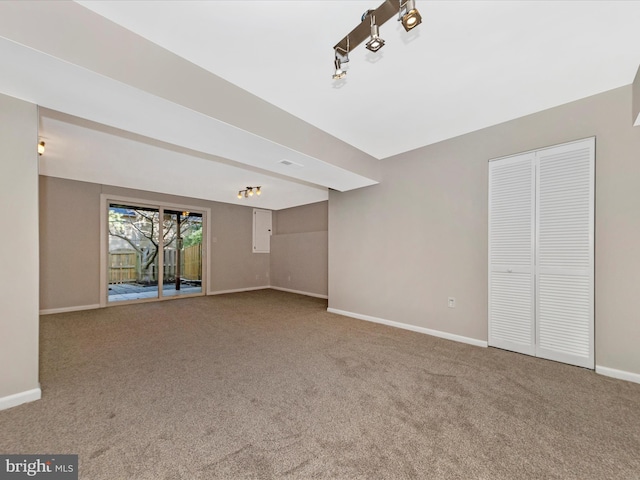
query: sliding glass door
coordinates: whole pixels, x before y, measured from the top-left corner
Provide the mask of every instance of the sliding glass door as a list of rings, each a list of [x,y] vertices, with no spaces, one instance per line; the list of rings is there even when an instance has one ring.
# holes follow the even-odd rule
[[[202,294],[203,266],[203,214],[184,210],[144,206],[127,203],[108,202],[108,254],[107,265],[108,303],[198,294]]]
[[[163,288],[162,292],[164,296],[174,296],[202,292],[202,214],[183,211],[164,210],[163,220],[164,234]]]

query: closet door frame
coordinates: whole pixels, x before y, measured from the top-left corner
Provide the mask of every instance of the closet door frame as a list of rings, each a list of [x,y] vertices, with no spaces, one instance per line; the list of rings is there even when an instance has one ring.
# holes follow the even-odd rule
[[[488,295],[488,345],[495,347],[592,369],[595,367],[595,265],[594,261],[595,251],[595,136],[583,139],[489,160],[488,228],[489,233],[488,252],[489,274]],[[540,160],[541,154],[554,150],[561,153],[579,148],[580,144],[589,149],[588,236],[588,267],[578,269],[556,268],[553,272],[565,277],[573,275],[588,280],[588,355],[578,355],[541,347],[540,330],[540,276],[551,273],[550,269],[540,266]],[[494,276],[506,273],[516,273],[516,269],[510,269],[502,265],[498,267],[493,264],[492,245],[495,240],[492,235],[492,200],[493,196],[492,185],[492,173],[498,164],[513,161],[526,161],[527,157],[531,163],[533,178],[532,210],[531,219],[533,223],[531,232],[532,264],[532,291],[531,326],[533,330],[532,345],[528,346],[521,343],[513,343],[495,335],[493,303],[494,291]],[[570,317],[572,312],[569,311],[566,316]]]

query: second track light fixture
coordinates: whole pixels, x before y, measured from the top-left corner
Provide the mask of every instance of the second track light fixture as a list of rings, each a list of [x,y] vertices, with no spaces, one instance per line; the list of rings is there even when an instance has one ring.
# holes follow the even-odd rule
[[[368,10],[361,16],[361,23],[357,26],[334,46],[335,60],[334,59],[335,72],[332,78],[336,80],[342,79],[347,75],[342,65],[349,61],[348,56],[349,52],[368,38],[366,48],[375,53],[384,46],[385,42],[379,35],[379,27],[391,18],[397,14],[399,20],[407,32],[414,28],[422,22],[422,18],[415,6],[415,0],[385,0],[376,10]]]
[[[242,197],[247,198],[254,195],[254,192],[257,196],[261,195],[261,186],[253,187],[249,186],[244,189],[245,190],[240,190],[237,195],[237,198],[241,199]]]

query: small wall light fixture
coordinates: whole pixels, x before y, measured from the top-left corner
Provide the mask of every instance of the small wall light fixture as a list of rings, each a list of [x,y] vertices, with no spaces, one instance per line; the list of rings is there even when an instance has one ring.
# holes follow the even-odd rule
[[[44,141],[40,141],[38,144],[37,150],[39,155],[43,155],[45,151],[45,143]]]
[[[247,198],[254,195],[254,192],[257,196],[261,195],[261,186],[253,187],[249,186],[244,189],[245,190],[240,190],[237,195],[237,198],[241,199],[242,197]]]

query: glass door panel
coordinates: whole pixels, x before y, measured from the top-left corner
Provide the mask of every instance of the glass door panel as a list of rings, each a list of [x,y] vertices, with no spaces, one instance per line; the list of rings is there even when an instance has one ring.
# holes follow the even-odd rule
[[[158,254],[160,224],[159,223],[160,214],[158,209],[116,204],[109,204],[108,219],[109,244],[108,263],[108,302],[125,301],[148,298],[158,298],[158,275],[159,271]]]
[[[163,242],[164,246],[163,283],[162,296],[170,296],[197,294],[202,293],[202,214],[185,211],[165,210],[163,214]]]

